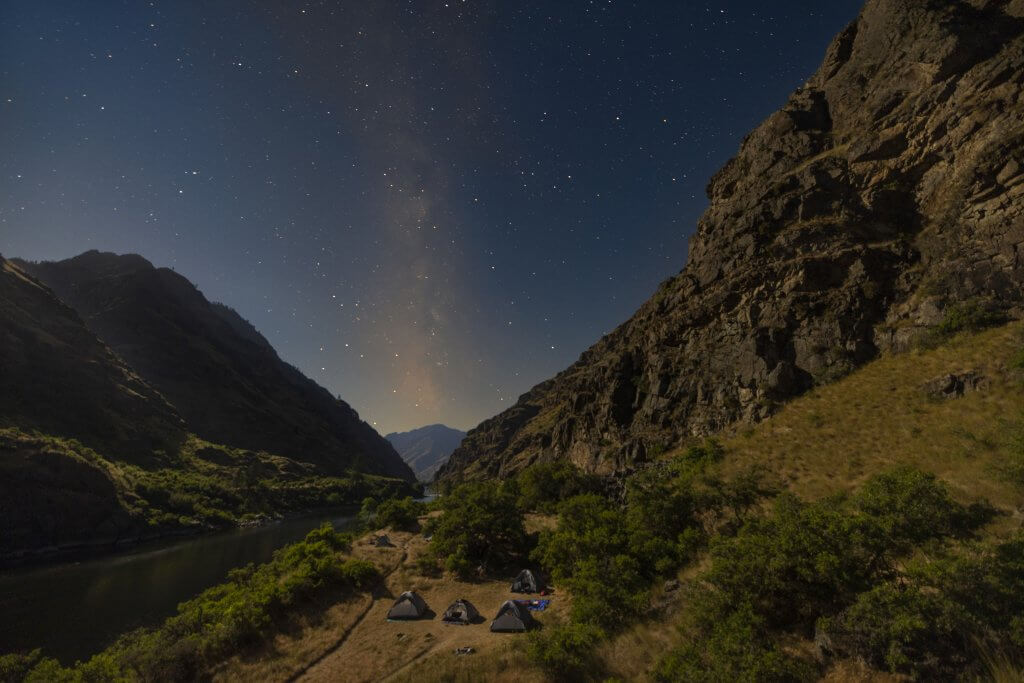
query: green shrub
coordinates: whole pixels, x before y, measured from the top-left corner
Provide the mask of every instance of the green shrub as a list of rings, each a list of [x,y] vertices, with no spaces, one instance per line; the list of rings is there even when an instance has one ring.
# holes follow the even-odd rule
[[[572,681],[594,680],[596,664],[593,652],[596,647],[606,636],[605,632],[598,627],[587,624],[574,623],[558,625],[530,633],[527,652],[529,658],[559,680]]]
[[[629,555],[620,554],[606,557],[588,557],[578,563],[572,576],[566,579],[564,583],[573,596],[571,616],[576,623],[595,625],[612,631],[638,619],[649,603],[648,587],[650,582],[640,571],[639,563]]]
[[[445,568],[464,578],[473,577],[480,570],[485,572],[509,566],[523,557],[528,551],[526,534],[522,514],[516,504],[515,496],[508,490],[492,482],[462,484],[440,499],[441,516],[430,520],[425,530],[432,535],[430,550],[432,556],[443,561]]]
[[[515,480],[519,506],[524,510],[553,513],[560,502],[574,496],[586,493],[595,493],[600,491],[600,478],[582,472],[571,463],[564,459],[546,463],[535,464],[519,473]]]
[[[729,681],[756,683],[809,681],[818,678],[814,665],[782,652],[766,627],[765,623],[748,604],[741,604],[728,611],[713,623],[705,633],[671,652],[659,662],[654,674],[654,679],[661,682],[718,683]]]
[[[1020,657],[1024,650],[1024,535],[1020,532],[1002,543],[958,548],[910,563],[904,575],[876,586],[858,596],[855,602],[835,617],[822,619],[818,626],[839,653],[862,658],[881,669],[925,679],[953,679],[969,672],[981,674],[986,664],[985,652],[997,652]]]
[[[933,347],[946,341],[960,332],[975,332],[1007,322],[1006,316],[986,302],[979,300],[974,300],[955,304],[948,307],[942,320],[930,330],[924,341],[925,347]]]
[[[853,497],[836,496],[808,505],[789,495],[778,496],[772,515],[748,522],[734,538],[719,539],[712,547],[712,565],[705,578],[732,603],[745,602],[775,628],[808,628],[820,614],[834,614],[877,581],[894,573],[896,559],[925,541],[962,533],[985,520],[985,515],[952,501],[946,488],[932,476],[906,467],[872,477]]]
[[[859,595],[853,604],[836,617],[823,619],[819,628],[829,635],[834,647],[862,658],[875,668],[919,677],[938,678],[961,671],[966,662],[964,656],[968,644],[965,640],[970,629],[964,628],[966,617],[957,605],[940,593],[924,591],[916,585],[892,582],[885,582]]]
[[[426,512],[426,505],[416,501],[411,497],[392,498],[379,502],[372,498],[364,499],[360,513],[360,517],[366,525],[397,530],[415,531],[418,527],[418,517]]]
[[[617,509],[606,499],[596,494],[583,494],[564,501],[558,506],[559,521],[556,529],[543,531],[540,535],[538,544],[531,557],[549,571],[556,582],[567,580],[572,577],[583,563],[595,558],[608,558],[628,553],[629,538],[621,510]]]
[[[36,649],[29,653],[25,654],[16,653],[0,656],[0,683],[16,683],[24,680],[29,672],[35,668],[43,658],[41,649]]]

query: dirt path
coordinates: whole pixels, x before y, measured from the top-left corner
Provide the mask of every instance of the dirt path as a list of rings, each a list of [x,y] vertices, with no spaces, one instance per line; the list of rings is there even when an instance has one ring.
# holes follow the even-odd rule
[[[413,656],[411,660],[402,664],[397,668],[383,675],[380,680],[385,681],[390,680],[411,668],[429,654],[435,651],[435,646],[431,645],[424,648],[419,652]]]
[[[287,683],[293,683],[303,678],[323,661],[331,656],[343,646],[350,636],[363,621],[377,602],[388,594],[387,583],[392,574],[404,565],[408,557],[408,548],[406,544],[399,560],[383,575],[381,580],[373,590],[365,608],[343,633],[336,643],[318,657],[310,662],[287,679]]]

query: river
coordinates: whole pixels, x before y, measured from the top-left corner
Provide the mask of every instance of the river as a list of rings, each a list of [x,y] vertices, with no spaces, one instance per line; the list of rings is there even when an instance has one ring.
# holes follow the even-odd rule
[[[37,648],[67,664],[93,655],[112,643],[121,634],[141,626],[155,625],[176,612],[177,604],[224,580],[230,569],[269,560],[274,550],[298,540],[327,520],[339,529],[351,528],[356,522],[351,512],[305,516],[255,528],[234,530],[213,535],[146,544],[128,552],[83,560],[0,571],[0,654]]]

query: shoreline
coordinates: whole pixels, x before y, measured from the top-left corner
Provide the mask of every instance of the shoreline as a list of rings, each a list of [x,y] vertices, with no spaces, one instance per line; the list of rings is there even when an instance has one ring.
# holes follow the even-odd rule
[[[355,516],[359,510],[359,504],[350,503],[342,505],[312,508],[273,516],[265,515],[240,522],[233,526],[180,528],[116,538],[89,539],[57,545],[42,546],[0,554],[0,573],[12,570],[41,568],[47,565],[58,565],[74,562],[114,557],[120,554],[130,554],[150,544],[177,539],[184,539],[258,529],[274,524],[309,516],[337,513]]]

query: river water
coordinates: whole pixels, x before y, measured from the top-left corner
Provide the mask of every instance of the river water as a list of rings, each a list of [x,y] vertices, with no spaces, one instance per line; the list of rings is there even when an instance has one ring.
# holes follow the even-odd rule
[[[302,539],[308,532],[328,520],[339,530],[355,526],[353,515],[336,513],[295,518],[261,527],[237,530],[206,536],[145,544],[129,552],[78,561],[0,571],[0,654],[42,648],[45,654],[60,659],[65,665],[85,659],[112,643],[121,634],[141,626],[153,626],[175,613],[178,604],[223,581],[230,569],[268,560],[277,548]]]

